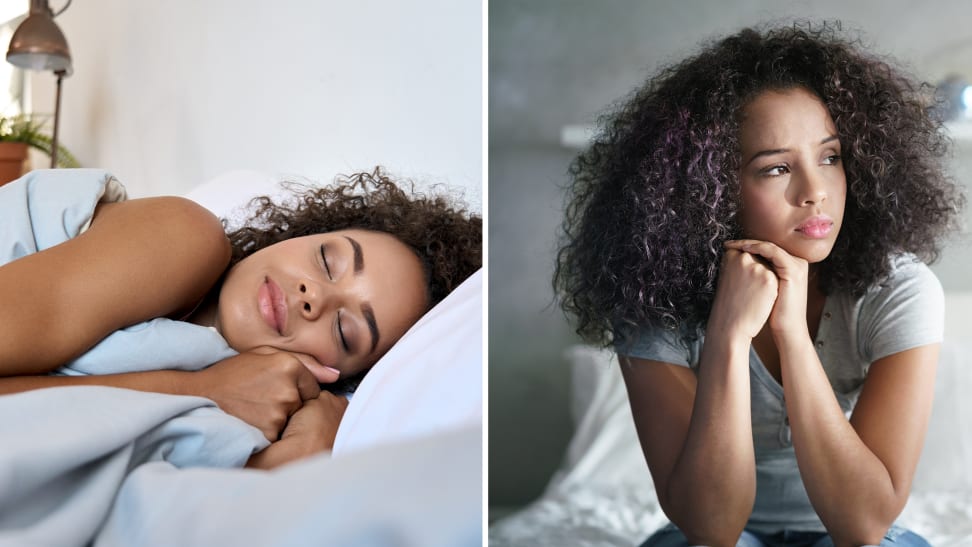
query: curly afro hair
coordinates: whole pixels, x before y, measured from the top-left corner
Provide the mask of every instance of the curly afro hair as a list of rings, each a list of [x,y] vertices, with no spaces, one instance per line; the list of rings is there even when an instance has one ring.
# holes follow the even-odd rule
[[[332,185],[325,187],[308,187],[299,192],[294,203],[276,203],[268,196],[256,197],[251,203],[253,214],[242,228],[227,231],[232,247],[231,266],[261,249],[288,239],[346,229],[361,229],[389,233],[410,247],[421,260],[428,283],[428,308],[439,302],[464,280],[482,266],[482,222],[480,216],[469,213],[465,207],[446,195],[428,196],[415,192],[412,184],[408,183],[408,191],[403,189],[404,184],[393,180],[378,167],[372,171],[337,177]]]
[[[592,145],[572,162],[563,230],[553,281],[564,312],[575,317],[577,334],[589,341],[610,346],[616,331],[647,324],[665,328],[703,325],[711,309],[724,242],[741,235],[738,223],[740,150],[737,140],[742,109],[761,91],[803,87],[817,95],[826,106],[837,128],[848,189],[842,229],[830,255],[820,264],[818,278],[823,293],[848,292],[858,297],[888,276],[892,254],[913,253],[928,263],[937,260],[942,239],[953,227],[965,199],[943,170],[943,157],[949,150],[930,85],[917,83],[884,60],[861,51],[857,42],[842,38],[838,24],[802,24],[765,30],[747,29],[713,43],[694,56],[660,71],[601,121],[601,130]]]
[[[392,235],[412,249],[421,261],[426,276],[428,291],[427,301],[429,310],[482,265],[482,220],[454,198],[444,195],[426,195],[415,192],[413,184],[394,180],[377,167],[372,171],[337,177],[332,185],[324,187],[302,187],[290,185],[296,191],[295,202],[277,203],[267,196],[255,198],[251,203],[252,215],[241,228],[230,230],[227,221],[223,220],[232,248],[231,267],[244,258],[264,248],[287,239],[345,229],[360,229],[384,232]],[[326,387],[334,391],[352,391],[360,380],[360,375]]]

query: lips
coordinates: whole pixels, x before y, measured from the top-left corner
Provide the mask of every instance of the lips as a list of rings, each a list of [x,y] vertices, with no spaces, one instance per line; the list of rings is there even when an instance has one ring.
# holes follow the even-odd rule
[[[286,328],[287,318],[287,308],[283,293],[278,285],[269,278],[265,278],[265,282],[259,286],[258,293],[258,305],[260,313],[267,325],[281,335]]]
[[[834,221],[826,215],[818,215],[808,219],[799,225],[795,230],[799,232],[812,239],[821,239],[827,237],[834,227]]]

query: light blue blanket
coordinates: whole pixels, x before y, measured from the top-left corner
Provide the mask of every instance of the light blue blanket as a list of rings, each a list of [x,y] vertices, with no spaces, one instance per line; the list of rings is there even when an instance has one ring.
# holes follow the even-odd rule
[[[46,546],[59,547],[91,545],[95,547],[253,545],[264,547],[343,546],[460,547],[482,545],[482,426],[359,449],[344,457],[321,455],[268,472],[240,469],[251,453],[267,445],[260,431],[218,410],[210,400],[101,387],[64,387],[0,396],[0,547]],[[39,172],[0,188],[0,254],[11,260],[71,237],[84,227],[99,199],[121,199],[109,174],[93,170]],[[59,372],[67,374],[204,366],[225,352],[208,328],[158,320],[110,336],[91,353]],[[175,337],[179,344],[153,341],[161,331]],[[51,185],[61,187],[51,195],[38,190]],[[79,191],[80,202],[66,197]],[[409,416],[398,414],[395,419],[407,422]],[[172,348],[190,349],[174,355]]]
[[[0,187],[0,217],[3,221],[0,233],[0,265],[61,243],[75,237],[87,227],[99,202],[124,200],[124,187],[108,172],[95,169],[36,170],[11,183]],[[180,321],[160,318],[117,331],[80,357],[54,372],[67,375],[114,373],[164,369],[197,370],[236,354],[215,330]]]
[[[104,387],[64,387],[0,396],[0,545],[89,545],[112,509],[118,489],[133,470],[149,462],[162,462],[171,467],[241,467],[252,453],[268,445],[260,431],[219,410],[212,402],[204,398],[171,396]],[[37,171],[0,188],[0,265],[68,240],[86,228],[98,202],[124,199],[124,190],[111,174],[96,169]],[[157,319],[112,334],[83,356],[55,372],[62,374],[102,374],[172,368],[195,370],[236,354],[214,330],[183,322]]]

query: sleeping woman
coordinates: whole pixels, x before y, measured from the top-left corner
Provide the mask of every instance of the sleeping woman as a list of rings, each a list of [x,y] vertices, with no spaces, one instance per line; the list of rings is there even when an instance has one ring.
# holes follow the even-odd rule
[[[230,231],[209,211],[185,198],[165,197],[125,200],[123,187],[110,174],[96,170],[36,171],[0,188],[4,230],[0,240],[0,394],[67,385],[98,385],[209,398],[224,411],[259,429],[272,445],[250,458],[249,466],[269,468],[330,448],[347,401],[345,397],[374,363],[426,312],[481,266],[481,219],[447,196],[409,193],[378,169],[337,179],[333,186],[301,190],[293,203],[278,204],[265,197],[256,200],[253,216],[243,227]]]

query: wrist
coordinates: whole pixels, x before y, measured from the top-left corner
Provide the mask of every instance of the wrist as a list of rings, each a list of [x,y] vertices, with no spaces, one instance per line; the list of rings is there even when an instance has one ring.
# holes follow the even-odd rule
[[[210,398],[209,393],[205,386],[204,382],[198,381],[202,378],[196,378],[197,373],[186,371],[173,370],[169,371],[163,371],[169,374],[169,393],[176,395],[195,396]]]
[[[802,328],[798,327],[785,329],[771,329],[774,342],[781,354],[787,352],[813,350],[813,341],[810,337],[808,329],[807,330],[804,324]]]
[[[731,314],[727,315],[717,313],[714,309],[705,326],[706,339],[717,339],[727,349],[742,347],[747,347],[751,344],[752,340],[760,330],[758,329],[751,333],[752,327],[744,324]]]

